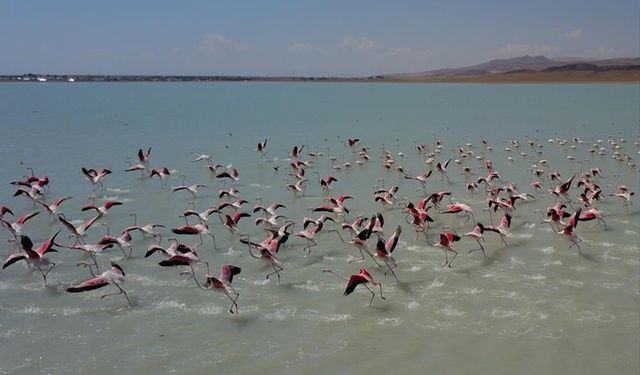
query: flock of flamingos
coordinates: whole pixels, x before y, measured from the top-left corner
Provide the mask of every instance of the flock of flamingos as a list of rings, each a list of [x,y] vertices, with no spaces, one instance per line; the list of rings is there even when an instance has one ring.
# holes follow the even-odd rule
[[[560,173],[544,157],[544,147],[561,147],[567,160],[572,161],[577,150],[588,150],[594,164],[603,158],[612,158],[636,175],[639,170],[629,153],[640,152],[640,142],[627,145],[627,140],[610,138],[605,140],[549,139],[546,146],[531,138],[521,145],[517,139],[510,139],[504,149],[507,161],[525,160],[531,177],[529,186],[517,186],[495,169],[491,160],[485,157],[493,148],[485,138],[477,146],[470,143],[454,147],[448,157],[442,141],[435,139],[432,145],[416,144],[414,151],[425,163],[425,173],[411,174],[399,164],[405,157],[404,152],[383,150],[381,155],[373,156],[370,149],[354,138],[344,143],[351,156],[340,162],[328,153],[310,151],[304,146],[294,146],[286,159],[288,163],[286,188],[291,191],[292,199],[303,198],[306,189],[317,182],[324,195],[323,204],[312,208],[313,217],[307,217],[300,223],[285,217],[286,204],[279,202],[263,202],[259,197],[254,208],[250,207],[237,188],[241,175],[237,168],[212,163],[210,155],[201,155],[192,161],[206,163],[212,177],[221,181],[219,200],[203,211],[196,210],[195,200],[205,184],[186,185],[182,176],[182,185],[169,187],[177,194],[190,194],[194,198],[182,214],[186,224],[172,229],[157,223],[138,224],[134,213],[132,224],[117,235],[109,234],[108,213],[124,203],[113,199],[89,204],[81,210],[93,213],[92,218],[82,223],[69,220],[63,212],[65,201],[72,197],[51,197],[48,193],[50,179],[32,174],[10,183],[18,187],[13,196],[32,200],[34,211],[19,216],[6,206],[0,204],[0,220],[3,229],[10,233],[15,251],[7,256],[2,269],[24,261],[30,271],[41,275],[46,286],[48,276],[56,265],[54,253],[64,248],[84,254],[84,260],[77,264],[90,272],[90,278],[66,289],[69,293],[85,292],[113,285],[114,292],[100,296],[121,295],[131,304],[123,285],[126,275],[124,267],[112,261],[109,268],[102,271],[97,256],[110,248],[120,248],[126,260],[133,255],[135,234],[154,238],[143,257],[161,256],[160,267],[180,267],[181,274],[193,280],[197,288],[223,293],[231,302],[230,313],[238,312],[238,294],[231,286],[234,276],[242,272],[238,265],[222,264],[218,275],[212,274],[208,262],[201,258],[199,248],[209,239],[216,248],[214,228],[225,228],[247,247],[249,256],[265,263],[269,271],[265,278],[276,277],[278,282],[285,268],[279,259],[279,252],[292,236],[304,239],[303,252],[311,252],[321,231],[337,233],[335,239],[352,246],[360,256],[349,261],[380,268],[386,277],[398,280],[394,251],[401,236],[415,230],[417,242],[422,239],[431,246],[442,248],[445,267],[451,267],[458,254],[456,242],[467,241],[478,247],[464,252],[479,252],[486,256],[485,236],[498,236],[501,246],[508,247],[512,221],[518,220],[517,208],[521,201],[537,202],[541,222],[549,225],[557,235],[565,239],[569,248],[581,253],[580,222],[592,221],[606,231],[605,214],[599,208],[601,200],[618,198],[628,214],[635,193],[615,179],[616,174],[604,175],[600,168],[575,162],[576,170]],[[385,173],[398,173],[404,182],[402,186],[378,187],[369,198],[334,193],[340,186],[339,169],[356,169],[367,163],[380,163]],[[451,172],[463,175],[467,190],[475,194],[484,194],[486,203],[480,208],[459,202],[450,191],[434,191],[430,186],[433,179],[448,180]],[[382,284],[363,265],[358,272],[346,277],[326,267],[322,273],[332,273],[346,280],[345,295],[349,295],[361,284],[371,295],[370,306],[378,292],[384,300]],[[158,178],[167,189],[172,173],[168,167],[152,168],[151,148],[138,150],[138,161],[125,172],[140,173],[142,178]],[[43,243],[35,245],[29,237],[29,220],[43,211],[63,226]],[[81,170],[94,192],[102,190],[112,170],[94,165]],[[348,206],[351,199],[372,199],[381,205],[380,212],[351,218]],[[264,235],[254,239],[239,229],[241,222],[251,220],[264,229]],[[386,223],[382,212],[397,209],[405,215],[405,222],[395,226]],[[107,226],[107,233],[96,243],[88,243],[87,234],[99,225]],[[458,228],[439,224],[440,215],[455,215],[460,217]],[[260,159],[270,162],[266,139],[257,144],[256,151]],[[323,176],[318,165],[321,158],[329,158],[331,173]],[[198,236],[199,245],[188,246],[180,242],[186,236]],[[421,199],[412,200],[398,194],[401,190],[418,192]],[[198,263],[206,265],[206,273],[202,279],[196,271]],[[280,166],[273,165],[274,173],[280,173]],[[163,245],[162,237],[170,233],[167,242]],[[489,220],[476,221],[480,215]]]

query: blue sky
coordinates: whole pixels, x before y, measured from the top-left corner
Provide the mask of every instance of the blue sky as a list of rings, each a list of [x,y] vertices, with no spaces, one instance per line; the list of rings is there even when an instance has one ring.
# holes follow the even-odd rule
[[[496,58],[507,58],[526,54],[552,57],[577,56],[596,58],[640,56],[640,8],[637,0],[581,1],[568,0],[556,1],[364,1],[360,0],[292,1],[219,1],[209,0],[177,1],[56,1],[0,0],[0,74],[44,73],[304,75],[331,75],[346,76],[419,71],[471,65]]]

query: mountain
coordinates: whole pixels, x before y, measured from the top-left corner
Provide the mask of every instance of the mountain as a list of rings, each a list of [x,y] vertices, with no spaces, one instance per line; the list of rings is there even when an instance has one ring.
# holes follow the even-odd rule
[[[544,81],[565,80],[561,74],[566,74],[567,80],[579,82],[582,76],[586,81],[629,81],[640,81],[640,57],[626,58],[617,58],[597,60],[574,57],[551,59],[544,56],[532,56],[526,55],[507,59],[496,59],[479,64],[460,68],[442,69],[422,72],[382,75],[377,77],[386,80],[433,82],[498,82],[514,80],[521,80],[534,82],[540,79]]]

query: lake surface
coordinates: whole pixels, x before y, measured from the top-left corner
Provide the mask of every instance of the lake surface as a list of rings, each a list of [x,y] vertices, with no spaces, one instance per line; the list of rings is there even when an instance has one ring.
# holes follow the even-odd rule
[[[88,220],[92,213],[79,211],[95,193],[80,171],[81,167],[111,168],[104,190],[95,191],[96,202],[115,198],[125,203],[112,208],[102,220],[117,234],[132,223],[130,212],[136,212],[139,223],[162,223],[165,246],[170,228],[185,224],[180,216],[193,198],[185,192],[172,193],[170,187],[186,182],[205,184],[195,203],[200,211],[217,204],[221,182],[213,178],[203,163],[190,162],[200,154],[211,154],[213,163],[232,164],[240,173],[238,188],[249,213],[259,196],[267,204],[276,200],[288,206],[280,212],[295,221],[299,231],[303,216],[318,216],[308,209],[324,203],[315,172],[336,177],[331,195],[350,194],[348,220],[383,212],[387,238],[399,223],[404,229],[395,253],[399,283],[371,261],[347,263],[359,253],[325,230],[316,237],[319,246],[304,254],[305,241],[293,236],[278,255],[284,269],[281,283],[264,277],[271,269],[249,255],[247,249],[212,216],[210,221],[218,249],[208,237],[198,253],[216,272],[224,262],[243,267],[232,283],[239,294],[239,314],[230,315],[225,295],[200,290],[175,269],[157,266],[161,256],[143,257],[152,239],[133,233],[134,258],[125,258],[116,247],[98,257],[103,270],[113,259],[125,269],[131,306],[120,296],[100,299],[101,291],[69,295],[64,289],[89,277],[88,271],[75,266],[86,257],[63,247],[48,257],[57,264],[44,288],[41,275],[18,263],[0,272],[0,373],[14,374],[207,372],[257,374],[341,373],[528,374],[637,374],[640,370],[640,206],[636,199],[627,213],[611,184],[623,183],[638,194],[638,169],[612,158],[611,136],[622,147],[619,152],[637,161],[640,130],[639,85],[541,85],[269,83],[127,83],[77,84],[0,84],[0,204],[9,206],[17,216],[42,208],[21,197],[12,197],[16,188],[8,183],[28,174],[27,167],[51,179],[47,203],[60,196],[73,196],[59,209],[71,220]],[[399,208],[383,208],[372,199],[377,185],[400,186],[398,194],[415,202],[424,196],[417,183],[381,166],[382,149],[392,151],[397,163],[416,176],[429,167],[413,145],[425,142],[434,151],[436,137],[444,146],[438,160],[459,159],[456,148],[472,142],[474,155],[463,162],[473,168],[473,178],[485,174],[475,156],[491,159],[504,180],[537,197],[517,205],[507,248],[491,233],[486,234],[487,257],[469,251],[478,245],[466,237],[455,245],[460,254],[451,269],[443,266],[444,252],[419,239]],[[547,171],[560,171],[562,181],[591,166],[601,168],[605,177],[596,178],[606,196],[597,206],[604,212],[609,230],[589,222],[579,224],[583,256],[550,229],[534,211],[556,203],[548,192],[535,193],[528,185],[532,178],[527,168],[541,159],[548,160]],[[453,199],[473,206],[476,221],[490,222],[483,192],[467,192],[459,165],[450,162],[448,183],[435,171],[426,186],[429,192],[451,190]],[[329,267],[343,274],[357,273],[363,265],[384,285],[385,301],[377,297],[369,307],[370,294],[360,287],[348,298],[342,295],[346,282],[321,271]],[[303,198],[288,191],[288,152],[302,143],[312,164],[307,170],[308,188]],[[140,148],[152,146],[151,165],[173,170],[168,186],[125,170]],[[42,212],[23,227],[37,246],[62,226]],[[447,224],[466,234],[474,226],[463,217],[443,215],[444,206],[430,211],[435,220],[432,235]],[[370,148],[371,160],[358,167],[345,141],[355,136]],[[254,216],[239,223],[240,231],[262,240],[265,232],[253,224]],[[8,231],[1,230],[2,257],[16,250]],[[94,244],[106,232],[103,226],[89,229],[87,241]],[[267,137],[268,161],[259,157],[254,146]],[[513,137],[521,142],[508,162],[505,150]],[[327,155],[336,157],[335,165],[350,161],[354,167],[335,171]],[[587,152],[599,138],[606,156]],[[197,245],[198,237],[177,236],[183,244]],[[543,146],[541,155],[527,145],[528,138]],[[306,151],[324,152],[325,156],[310,159]],[[58,242],[71,244],[64,229]],[[480,142],[482,137],[494,148],[490,152]],[[204,266],[197,266],[198,276],[203,280]],[[554,139],[569,139],[564,147]]]

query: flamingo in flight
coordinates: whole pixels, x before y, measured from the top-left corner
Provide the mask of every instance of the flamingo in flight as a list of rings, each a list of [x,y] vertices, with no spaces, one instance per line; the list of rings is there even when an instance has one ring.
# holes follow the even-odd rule
[[[216,178],[221,179],[226,178],[232,180],[234,184],[240,179],[239,174],[236,168],[233,168],[231,172],[227,171],[220,173],[215,176]]]
[[[106,215],[109,209],[114,206],[123,205],[123,203],[119,201],[110,200],[106,200],[101,206],[97,206],[94,204],[90,204],[85,206],[80,210],[82,211],[95,210],[99,216],[101,216]]]
[[[373,286],[378,286],[380,291],[380,296],[383,300],[387,299],[383,296],[382,289],[382,284],[375,281],[368,271],[364,268],[360,268],[359,273],[357,274],[353,274],[348,278],[343,276],[336,272],[331,269],[323,269],[323,273],[331,273],[337,276],[342,279],[347,281],[347,286],[343,294],[346,296],[351,294],[355,290],[358,285],[362,284],[372,295],[369,305],[371,305],[376,295],[367,284],[371,284]]]
[[[185,177],[183,175],[183,181],[182,185],[172,187],[172,191],[174,192],[183,191],[187,191],[192,194],[193,200],[197,198],[196,194],[197,194],[199,189],[202,188],[206,187],[206,185],[202,184],[185,185],[184,181]]]
[[[0,222],[11,232],[16,240],[18,236],[22,235],[22,228],[25,222],[39,214],[39,210],[31,213],[20,216],[15,222],[11,223],[0,217]]]
[[[131,302],[125,290],[120,285],[125,282],[125,273],[122,267],[111,261],[111,268],[97,276],[93,274],[90,267],[93,278],[87,280],[73,287],[67,288],[66,291],[70,293],[78,293],[98,289],[106,286],[110,284],[115,286],[119,291],[116,293],[105,294],[100,297],[101,299],[109,296],[123,294],[130,306]]]
[[[78,226],[76,226],[67,220],[64,215],[58,215],[59,220],[67,229],[70,232],[71,236],[76,238],[76,243],[86,243],[84,239],[86,235],[87,230],[102,216],[100,214],[83,223]]]
[[[267,144],[267,139],[265,138],[262,142],[258,142],[256,147],[256,151],[261,154],[262,157],[265,157]]]
[[[204,244],[202,234],[208,235],[212,238],[214,249],[217,248],[215,240],[215,236],[210,231],[207,222],[202,222],[192,225],[186,225],[179,227],[171,229],[174,234],[189,235],[198,235],[200,239],[200,243],[198,246]]]
[[[112,173],[111,170],[105,168],[101,168],[96,171],[95,169],[86,169],[84,167],[80,169],[87,179],[92,185],[92,188],[95,189],[99,184],[103,189],[104,181],[106,176]]]
[[[231,305],[229,311],[233,314],[235,309],[235,313],[238,313],[238,307],[237,300],[239,297],[239,293],[234,290],[231,286],[233,276],[238,275],[241,271],[240,267],[228,264],[223,264],[221,267],[220,272],[218,277],[208,273],[203,287],[197,283],[200,288],[204,290],[213,290],[213,291],[225,294],[231,302]]]
[[[171,175],[170,170],[166,167],[161,168],[163,169],[151,169],[150,176],[152,179],[154,176],[158,176],[161,180],[161,184],[163,185],[167,185],[167,180]]]
[[[274,271],[266,275],[267,281],[271,275],[276,274],[279,284],[281,279],[280,272],[284,270],[284,268],[279,261],[276,255],[277,251],[272,252],[267,248],[261,246],[257,246],[257,244],[250,242],[248,235],[243,235],[240,242],[246,243],[248,247],[249,253],[251,257],[261,260],[273,268]],[[259,254],[257,255],[252,252],[252,247],[258,248]]]
[[[165,226],[161,224],[154,224],[150,223],[143,226],[139,226],[136,224],[137,220],[137,216],[134,212],[129,215],[134,217],[133,225],[126,228],[124,231],[129,232],[137,230],[141,232],[144,236],[148,234],[154,237],[162,236],[161,234],[155,231],[155,228],[165,228]]]
[[[225,222],[223,223],[226,228],[232,233],[238,231],[238,226],[237,228],[238,223],[242,218],[252,216],[248,213],[240,211],[233,213],[233,216],[225,215]]]
[[[329,232],[335,232],[338,236],[341,242],[345,244],[352,245],[356,247],[360,252],[362,258],[356,259],[352,259],[347,263],[357,262],[361,262],[365,260],[364,253],[367,253],[378,266],[382,265],[376,260],[374,256],[368,248],[365,240],[355,237],[350,241],[344,240],[339,231],[335,229],[330,229]]]
[[[20,252],[10,254],[5,261],[2,267],[4,269],[17,262],[23,260],[29,264],[34,265],[42,275],[44,280],[44,284],[47,285],[47,275],[57,264],[52,262],[44,255],[50,252],[57,252],[57,250],[52,247],[57,245],[54,240],[61,231],[57,231],[54,235],[44,242],[35,250],[33,249],[34,245],[30,238],[27,236],[21,236],[21,247],[24,253]],[[42,269],[48,267],[46,271]]]
[[[393,269],[397,267],[397,262],[392,255],[393,252],[397,246],[402,229],[399,224],[396,230],[389,239],[385,242],[380,234],[378,234],[378,240],[376,244],[376,253],[378,257],[382,259],[384,263],[388,268],[398,282],[399,280]],[[386,277],[387,272],[385,272]]]
[[[98,243],[99,245],[107,244],[111,244],[118,245],[125,257],[131,257],[133,249],[130,242],[131,242],[132,238],[128,231],[123,231],[120,237],[111,236],[109,233],[109,227],[106,223],[101,224],[107,227],[107,235],[103,236]],[[125,248],[129,248],[129,254],[125,253]]]
[[[445,231],[438,234],[439,239],[438,243],[437,243],[432,246],[441,247],[445,252],[445,262],[442,267],[447,266],[450,268],[452,267],[452,263],[455,258],[458,254],[454,247],[453,243],[458,241],[462,238],[455,233]],[[448,256],[448,252],[454,253],[453,257],[449,262]]]
[[[50,220],[57,214],[58,209],[60,205],[61,204],[65,201],[72,198],[73,197],[58,197],[50,206],[45,203],[41,201],[36,202],[41,205],[49,212]]]

